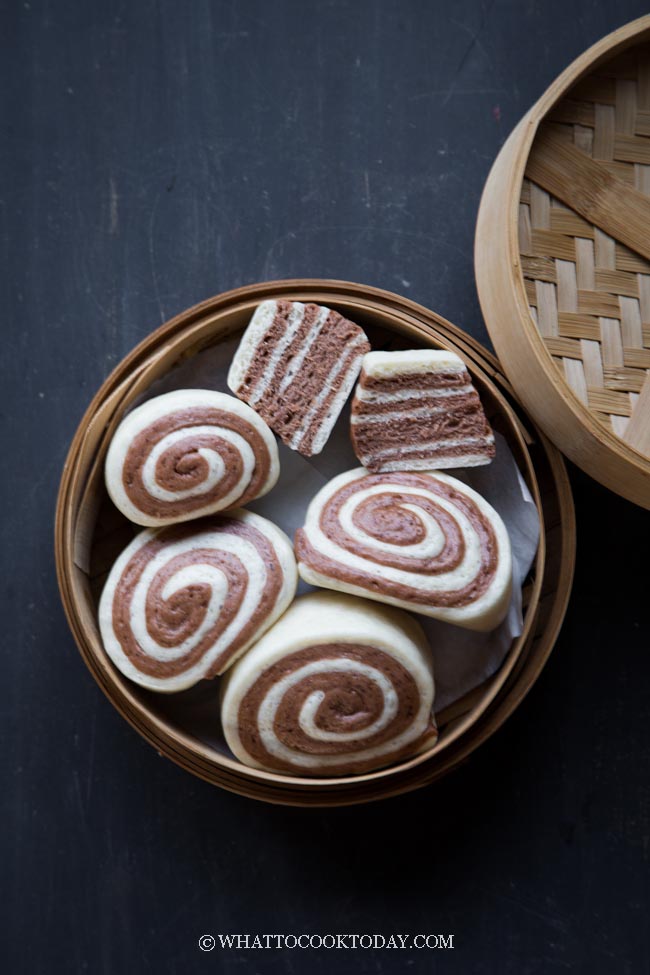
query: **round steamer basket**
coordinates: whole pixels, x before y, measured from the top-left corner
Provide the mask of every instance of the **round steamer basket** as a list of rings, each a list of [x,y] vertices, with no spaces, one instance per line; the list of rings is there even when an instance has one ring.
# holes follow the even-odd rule
[[[484,189],[477,225],[475,253],[476,279],[484,317],[500,360],[521,402],[554,443],[583,470],[620,495],[650,509],[650,159],[650,19],[647,15],[599,41],[565,70],[517,125],[497,157]]]
[[[380,290],[344,282],[311,279],[271,282],[237,289],[204,302],[174,318],[151,334],[114,370],[94,398],[74,437],[63,473],[57,507],[55,537],[58,578],[66,614],[79,649],[95,680],[121,714],[159,751],[195,775],[231,791],[265,801],[304,806],[329,806],[359,803],[395,795],[432,782],[466,759],[514,710],[538,676],[554,644],[565,611],[571,585],[575,555],[575,527],[571,494],[561,454],[531,424],[516,400],[495,359],[475,341],[437,315],[408,300]],[[467,363],[493,426],[506,438],[537,507],[541,529],[539,549],[523,589],[524,625],[522,634],[513,643],[500,669],[485,683],[437,715],[440,735],[435,747],[414,758],[375,773],[327,779],[298,778],[251,769],[194,736],[167,717],[161,698],[130,683],[115,669],[103,650],[97,623],[97,602],[110,562],[132,535],[132,528],[110,503],[103,483],[103,463],[110,438],[126,409],[144,390],[182,360],[244,329],[261,300],[284,297],[315,302],[334,308],[365,327],[394,331],[396,341],[404,346],[446,348],[458,352]]]

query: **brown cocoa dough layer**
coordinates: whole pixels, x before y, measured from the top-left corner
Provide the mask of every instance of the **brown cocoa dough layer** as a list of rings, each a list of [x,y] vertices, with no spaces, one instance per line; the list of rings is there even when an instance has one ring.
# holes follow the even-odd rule
[[[471,377],[466,370],[459,372],[435,372],[425,373],[421,372],[405,373],[386,378],[373,377],[368,375],[363,368],[360,377],[360,383],[369,391],[392,393],[399,392],[406,388],[414,387],[419,390],[434,390],[459,388],[471,384]]]
[[[362,454],[371,454],[379,449],[398,448],[438,440],[442,441],[454,438],[464,439],[489,436],[490,432],[482,412],[472,407],[443,413],[435,413],[428,416],[414,416],[391,420],[388,416],[384,422],[358,423],[351,425],[355,448]],[[466,453],[476,447],[477,452],[482,450],[481,444],[459,444],[459,453]]]
[[[457,394],[452,398],[423,390],[422,395],[414,388],[413,396],[403,400],[396,400],[386,403],[378,403],[361,399],[355,401],[352,413],[355,416],[365,416],[371,414],[375,416],[388,416],[392,413],[400,413],[407,412],[412,409],[429,409],[438,410],[442,408],[448,411],[452,408],[449,404],[453,403],[453,411],[461,411],[476,407],[480,402],[478,395],[475,390],[465,394]]]

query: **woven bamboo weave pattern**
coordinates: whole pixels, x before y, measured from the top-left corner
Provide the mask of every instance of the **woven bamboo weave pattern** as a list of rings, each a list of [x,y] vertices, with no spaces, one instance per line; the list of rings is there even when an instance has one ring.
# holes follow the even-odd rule
[[[519,245],[528,303],[533,318],[554,361],[574,393],[600,423],[650,457],[650,263],[565,205],[527,177],[523,182],[519,211]],[[616,179],[650,197],[650,48],[644,45],[608,62],[574,86],[548,117],[547,129],[599,163]]]

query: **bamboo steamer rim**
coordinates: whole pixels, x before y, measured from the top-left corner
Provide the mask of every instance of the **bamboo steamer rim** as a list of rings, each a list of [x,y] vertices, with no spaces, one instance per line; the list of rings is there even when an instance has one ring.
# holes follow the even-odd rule
[[[543,516],[535,473],[526,446],[526,431],[494,381],[508,390],[495,358],[464,333],[427,309],[384,291],[345,282],[297,279],[249,286],[231,291],[184,311],[147,337],[117,366],[96,394],[74,437],[64,469],[57,506],[55,535],[57,572],[65,610],[77,644],[96,681],[122,715],[160,751],[199,776],[238,793],[282,803],[313,804],[318,796],[324,805],[361,801],[412,788],[429,781],[463,757],[498,726],[493,718],[488,729],[470,748],[464,740],[473,727],[493,708],[513,672],[534,624],[544,572],[545,554]],[[84,471],[79,469],[79,457],[89,432],[107,403],[111,412],[114,398],[122,406],[136,383],[143,378],[162,353],[174,352],[176,342],[196,330],[208,329],[215,316],[233,307],[238,315],[249,312],[269,293],[341,305],[371,315],[380,313],[402,326],[402,331],[454,348],[470,360],[470,368],[487,384],[503,411],[525,459],[526,477],[540,513],[541,533],[533,590],[523,632],[480,700],[480,708],[470,708],[441,746],[394,766],[358,776],[323,779],[303,778],[248,768],[188,735],[144,707],[127,680],[118,675],[84,625],[84,612],[79,603],[75,574],[81,573],[74,556],[76,517],[84,486]],[[563,463],[554,448],[546,445],[560,499],[567,539],[567,552],[555,616],[551,622],[540,668],[551,649],[568,601],[575,551],[575,530],[570,493]],[[449,751],[447,763],[440,763],[440,755]],[[506,709],[499,723],[511,712]]]
[[[560,395],[566,408],[584,431],[588,433],[594,446],[603,448],[622,462],[613,473],[596,467],[576,456],[572,444],[572,431],[549,425],[532,406],[523,381],[513,383],[517,392],[551,440],[588,473],[611,489],[643,507],[650,508],[650,457],[623,440],[598,421],[570,387],[557,368],[530,313],[520,258],[518,216],[521,189],[529,156],[540,124],[571,87],[601,64],[627,49],[650,39],[650,15],[646,15],[625,25],[598,41],[574,60],[551,84],[515,127],[499,153],[486,182],[479,209],[475,246],[475,269],[480,301],[487,327],[505,369],[516,377],[517,369],[509,360],[509,347],[513,334],[512,325],[504,326],[496,310],[489,275],[489,258],[481,244],[482,234],[493,240],[488,223],[494,223],[490,197],[499,194],[499,201],[506,204],[505,224],[507,263],[511,273],[517,322],[521,327],[517,341],[525,343],[539,370]],[[509,190],[506,198],[503,188],[507,174]],[[563,422],[570,423],[567,412],[562,415]]]

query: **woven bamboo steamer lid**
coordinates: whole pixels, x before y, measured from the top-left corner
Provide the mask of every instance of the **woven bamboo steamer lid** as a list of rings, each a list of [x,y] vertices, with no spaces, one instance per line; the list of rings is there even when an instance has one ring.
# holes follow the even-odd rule
[[[368,801],[407,791],[440,777],[463,760],[504,721],[532,685],[551,650],[564,615],[571,584],[575,555],[575,530],[571,493],[560,453],[526,421],[496,360],[475,341],[430,311],[390,293],[345,282],[313,280],[294,280],[255,285],[217,296],[181,314],[146,338],[110,375],[93,400],[74,437],[63,472],[56,512],[55,551],[61,595],[72,632],[92,675],[116,708],[157,750],[196,775],[233,792],[271,802],[296,805],[341,805]],[[109,503],[103,481],[103,463],[108,443],[127,406],[146,388],[178,362],[244,328],[257,304],[266,298],[283,296],[319,302],[335,307],[365,325],[391,329],[410,344],[450,348],[464,356],[494,425],[506,436],[540,513],[541,531],[539,551],[524,588],[524,629],[495,675],[438,716],[441,737],[434,748],[413,759],[375,773],[332,779],[302,779],[251,769],[195,737],[165,713],[166,696],[146,693],[122,677],[109,661],[100,643],[96,607],[105,572],[134,530]]]
[[[650,508],[650,169],[650,15],[626,25],[597,43],[565,70],[517,125],[496,159],[485,186],[478,217],[475,252],[476,277],[483,314],[498,355],[522,403],[554,443],[581,468],[615,492],[644,507]]]

